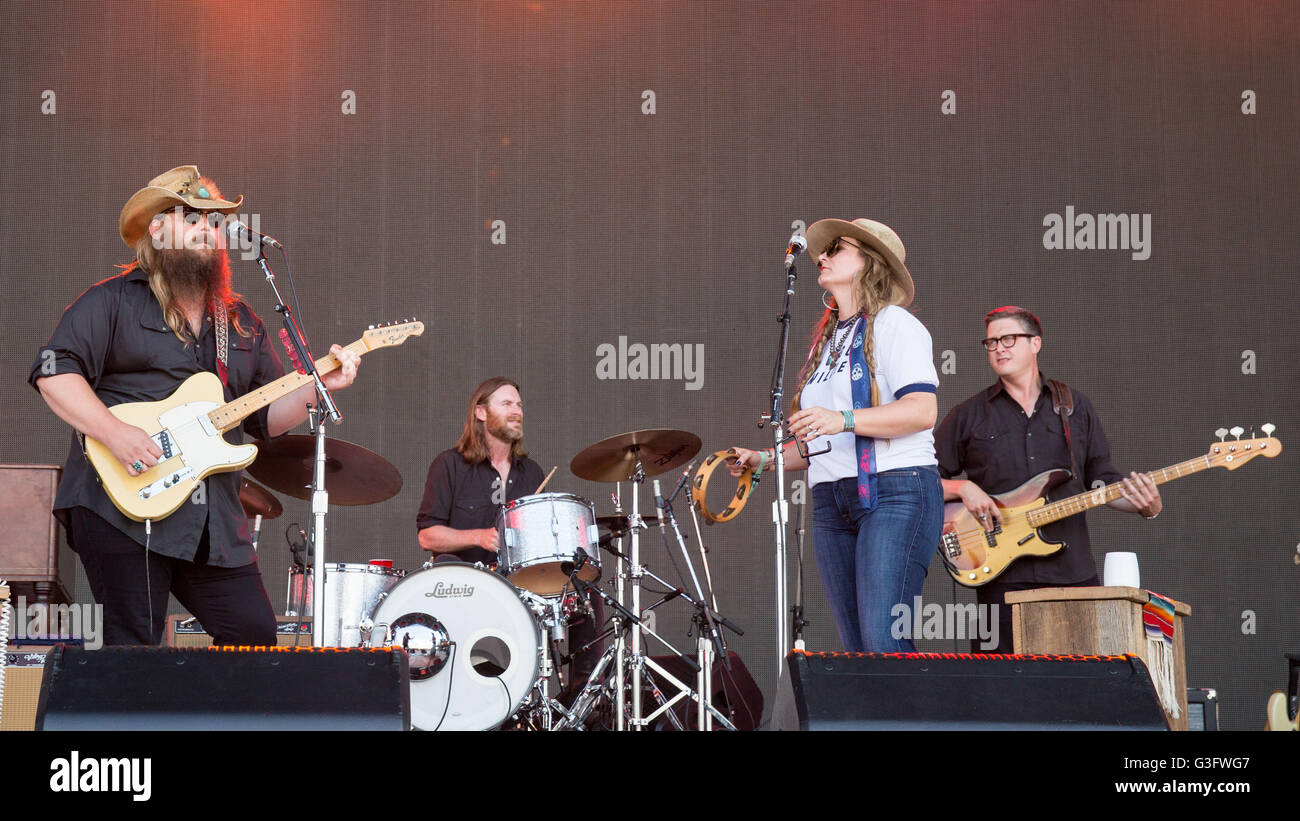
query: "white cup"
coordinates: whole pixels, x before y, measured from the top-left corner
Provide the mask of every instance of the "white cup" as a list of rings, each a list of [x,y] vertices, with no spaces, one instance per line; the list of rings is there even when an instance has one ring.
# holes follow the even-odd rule
[[[1132,552],[1110,552],[1105,555],[1103,582],[1104,586],[1115,586],[1141,588],[1137,555]]]

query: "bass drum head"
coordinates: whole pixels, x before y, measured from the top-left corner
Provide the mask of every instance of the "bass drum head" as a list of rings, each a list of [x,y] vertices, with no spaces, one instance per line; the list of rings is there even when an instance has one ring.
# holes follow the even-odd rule
[[[373,613],[376,637],[388,631],[388,643],[395,647],[408,646],[413,652],[410,692],[412,726],[420,730],[490,730],[502,724],[523,702],[537,679],[539,634],[536,622],[512,585],[494,573],[463,564],[448,563],[411,573],[392,588]],[[452,646],[427,648],[429,636],[436,645],[448,640]]]

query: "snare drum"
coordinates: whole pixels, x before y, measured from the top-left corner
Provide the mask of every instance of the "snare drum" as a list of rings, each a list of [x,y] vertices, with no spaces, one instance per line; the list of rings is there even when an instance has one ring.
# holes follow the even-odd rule
[[[562,568],[562,564],[574,562],[578,547],[587,553],[588,561],[577,577],[591,584],[600,578],[599,534],[593,504],[573,494],[545,493],[525,496],[507,504],[499,514],[496,525],[499,539],[498,570],[517,586],[542,595],[559,595],[570,587],[568,575]]]
[[[533,615],[521,600],[518,590],[498,575],[463,563],[446,563],[413,572],[392,588],[375,609],[372,646],[385,645],[406,650],[410,660],[410,699],[412,726],[421,730],[490,730],[500,725],[516,711],[529,694],[538,676],[540,635]]]

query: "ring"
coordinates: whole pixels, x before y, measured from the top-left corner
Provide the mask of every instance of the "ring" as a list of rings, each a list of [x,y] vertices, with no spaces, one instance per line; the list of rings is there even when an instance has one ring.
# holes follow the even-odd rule
[[[986,519],[986,514],[981,513],[978,517],[979,519],[984,520]]]
[[[142,463],[138,460],[132,463],[132,467],[135,471],[139,473],[144,471],[144,467]]]

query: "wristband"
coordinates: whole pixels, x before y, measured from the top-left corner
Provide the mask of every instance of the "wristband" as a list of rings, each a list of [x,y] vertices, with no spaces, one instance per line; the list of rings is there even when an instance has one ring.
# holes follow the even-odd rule
[[[844,419],[844,431],[849,432],[853,431],[855,426],[855,420],[853,410],[844,410],[842,412]]]

